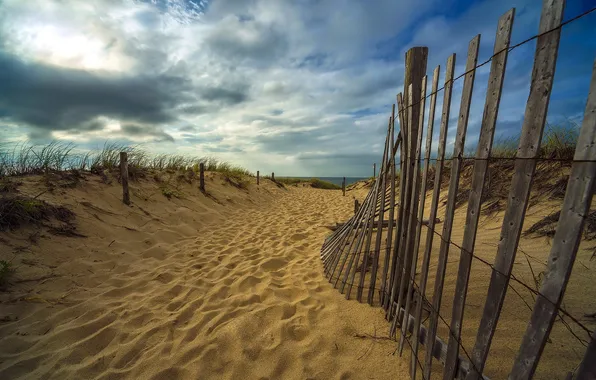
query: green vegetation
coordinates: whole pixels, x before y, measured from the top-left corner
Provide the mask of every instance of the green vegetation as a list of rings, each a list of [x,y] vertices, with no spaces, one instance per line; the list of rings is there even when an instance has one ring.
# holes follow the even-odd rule
[[[570,122],[565,125],[553,125],[547,124],[545,132],[542,139],[539,157],[544,158],[552,158],[564,160],[572,160],[579,135],[579,126],[574,123]],[[516,156],[518,146],[521,137],[517,137],[499,138],[494,141],[492,151],[492,157],[507,158],[512,158]]]
[[[568,181],[569,168],[571,167],[579,132],[578,125],[571,123],[563,125],[547,125],[541,144],[538,157],[545,160],[537,160],[530,204],[534,204],[541,199],[563,199]],[[489,166],[486,178],[485,189],[482,195],[483,214],[491,214],[503,210],[511,187],[511,179],[515,169],[515,159],[520,139],[518,135],[517,137],[499,138],[494,141]],[[456,207],[464,206],[468,202],[473,171],[475,151],[465,154],[470,158],[463,161],[461,169],[460,185],[456,199]],[[441,189],[449,186],[451,161],[446,161],[441,182]],[[429,166],[427,181],[427,189],[433,189],[435,174],[435,163]]]
[[[162,194],[167,198],[170,199],[173,197],[177,198],[181,198],[183,196],[178,191],[169,187],[165,186],[164,185],[161,189]]]
[[[53,218],[65,223],[69,223],[74,218],[74,213],[68,209],[62,206],[54,206],[46,202],[31,197],[21,196],[5,196],[0,199],[0,230],[13,229],[28,224],[39,224],[43,221]]]
[[[311,179],[304,178],[284,177],[280,177],[275,180],[279,183],[291,186],[296,186],[299,184],[310,184],[311,187],[315,188],[331,190],[337,190],[342,188],[339,186],[330,182],[318,179],[319,178],[309,178]],[[270,178],[269,176],[265,178]]]
[[[120,159],[120,152],[127,152],[129,175],[132,180],[145,177],[152,172],[171,172],[192,170],[198,174],[200,162],[204,163],[206,172],[221,172],[227,181],[239,187],[245,188],[249,182],[248,177],[255,177],[250,171],[212,157],[198,157],[170,154],[162,154],[152,155],[140,147],[106,142],[100,151],[78,152],[73,144],[57,142],[53,142],[44,146],[40,146],[24,143],[9,145],[0,145],[0,178],[23,175],[36,174],[48,174],[52,172],[77,171],[85,171],[97,174],[104,175],[106,171],[118,171]],[[4,187],[0,183],[0,191]]]
[[[4,285],[8,278],[12,273],[14,270],[10,262],[4,260],[0,260],[0,285]]]

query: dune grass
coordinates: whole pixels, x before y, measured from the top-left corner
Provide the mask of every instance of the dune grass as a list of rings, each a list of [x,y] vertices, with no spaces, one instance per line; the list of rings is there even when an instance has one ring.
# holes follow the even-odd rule
[[[297,186],[299,184],[310,184],[310,187],[314,188],[330,190],[338,190],[342,187],[333,183],[316,178],[306,178],[284,177],[280,177],[275,179],[276,181],[285,185],[293,186]]]
[[[36,174],[47,174],[51,172],[82,171],[100,174],[106,171],[119,170],[120,152],[126,152],[128,156],[129,175],[132,180],[146,176],[150,173],[166,171],[171,172],[192,170],[198,174],[200,163],[204,163],[206,172],[221,172],[225,179],[240,187],[245,187],[249,177],[255,176],[246,169],[212,157],[197,157],[172,154],[152,154],[137,146],[129,146],[107,141],[99,151],[79,151],[74,144],[55,141],[43,146],[35,145],[24,142],[10,145],[0,145],[0,178]]]
[[[68,209],[62,206],[55,206],[33,197],[14,195],[0,197],[0,231],[17,228],[29,224],[39,224],[50,219],[54,219],[69,224],[74,217],[74,213]]]

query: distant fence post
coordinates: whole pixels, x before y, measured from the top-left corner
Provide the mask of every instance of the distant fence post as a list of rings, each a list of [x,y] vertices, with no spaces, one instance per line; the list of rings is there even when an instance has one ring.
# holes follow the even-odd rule
[[[273,171],[271,177],[271,178],[274,183],[275,181],[275,176]]]
[[[373,163],[373,177],[376,177],[376,163]]]
[[[343,179],[342,186],[343,196],[345,196],[346,190],[346,179],[344,176]]]
[[[359,201],[356,199],[354,199],[354,214],[357,214],[359,207]]]
[[[129,206],[130,202],[129,190],[128,181],[128,171],[127,152],[120,152],[120,163],[121,179],[123,191],[123,203]]]
[[[257,183],[258,186],[260,183],[260,173],[261,172],[257,171],[256,179]]]
[[[199,187],[202,192],[205,192],[205,188],[204,171],[204,163],[201,162],[199,165],[199,172],[200,170],[199,177]]]

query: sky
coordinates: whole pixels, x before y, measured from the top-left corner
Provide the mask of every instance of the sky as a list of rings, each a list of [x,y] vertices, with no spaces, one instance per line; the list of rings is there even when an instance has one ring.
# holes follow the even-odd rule
[[[516,7],[512,44],[522,41],[538,32],[541,0],[414,0],[93,0],[0,0],[0,142],[7,143],[27,141],[40,145],[55,140],[75,143],[79,149],[100,149],[106,141],[138,145],[151,152],[217,157],[256,172],[293,176],[372,176],[372,164],[381,160],[390,109],[403,85],[405,51],[414,46],[429,47],[427,74],[441,64],[440,85],[444,83],[444,69],[448,55],[456,53],[456,75],[463,73],[468,43],[475,35],[481,34],[479,62],[491,57],[498,18],[510,8]],[[581,123],[593,63],[596,56],[596,11],[563,28],[555,79],[547,121],[552,124]],[[529,90],[535,44],[535,40],[510,51],[496,133],[497,138],[519,135]],[[490,64],[477,70],[465,148],[473,149],[478,139]],[[454,84],[447,152],[452,151],[463,79]],[[568,0],[564,21],[593,7],[593,0]],[[438,95],[435,123],[438,127],[443,93]],[[432,141],[439,139],[436,127]]]

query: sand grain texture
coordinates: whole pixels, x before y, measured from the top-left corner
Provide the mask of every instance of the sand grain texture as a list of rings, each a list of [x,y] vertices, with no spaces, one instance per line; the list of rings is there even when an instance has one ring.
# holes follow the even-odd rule
[[[76,188],[43,195],[47,201],[65,204],[77,213],[78,230],[87,238],[53,236],[42,230],[34,245],[28,239],[34,228],[1,233],[2,259],[12,259],[17,269],[6,292],[0,293],[2,322],[0,326],[0,379],[188,379],[367,379],[408,378],[406,361],[393,356],[395,343],[379,337],[386,337],[388,326],[380,309],[344,299],[324,278],[318,251],[329,230],[323,226],[345,220],[353,210],[353,198],[341,196],[341,192],[303,188],[280,189],[267,180],[259,187],[251,185],[248,192],[227,185],[216,175],[209,175],[205,186],[215,199],[200,194],[194,185],[184,184],[180,189],[181,198],[166,199],[152,182],[131,183],[133,208],[121,204],[119,184],[105,185],[92,175]],[[39,179],[28,178],[20,191],[34,193]]]

